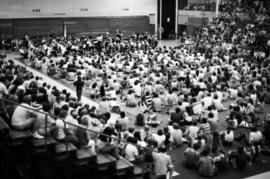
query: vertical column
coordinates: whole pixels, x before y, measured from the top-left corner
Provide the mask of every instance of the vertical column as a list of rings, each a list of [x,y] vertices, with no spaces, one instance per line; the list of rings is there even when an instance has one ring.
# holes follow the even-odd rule
[[[178,0],[174,0],[176,1],[175,4],[175,38],[178,39]]]
[[[63,26],[63,35],[65,39],[67,34],[66,28],[66,25],[64,21]]]
[[[158,4],[158,0],[157,1],[156,6],[157,4],[157,6],[155,16],[155,33],[158,33],[158,27],[159,29],[158,24],[158,17],[159,19],[158,14],[158,6],[157,2]]]
[[[162,39],[162,0],[160,0],[160,15],[159,20],[160,18],[159,29],[159,39]]]
[[[218,17],[219,13],[219,0],[216,0],[216,17]]]

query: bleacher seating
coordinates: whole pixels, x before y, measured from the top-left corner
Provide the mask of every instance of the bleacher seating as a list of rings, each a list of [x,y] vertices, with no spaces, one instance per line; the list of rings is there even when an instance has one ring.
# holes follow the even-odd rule
[[[11,141],[11,144],[14,146],[22,145],[23,144],[29,140],[30,139],[32,139],[33,135],[31,131],[29,130],[25,130],[21,131],[17,130],[10,130],[9,133]]]
[[[36,155],[37,154],[48,152],[48,149],[55,145],[56,141],[52,138],[46,138],[42,139],[33,139],[32,141],[33,147],[33,151]]]

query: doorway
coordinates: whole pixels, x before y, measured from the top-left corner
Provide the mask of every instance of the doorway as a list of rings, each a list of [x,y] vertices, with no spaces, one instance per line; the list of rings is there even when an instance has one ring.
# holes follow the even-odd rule
[[[159,30],[161,33],[161,39],[175,39],[175,35],[176,15],[176,0],[158,0],[158,15],[159,19],[158,23],[160,24],[160,20],[161,22],[161,26],[159,29]]]

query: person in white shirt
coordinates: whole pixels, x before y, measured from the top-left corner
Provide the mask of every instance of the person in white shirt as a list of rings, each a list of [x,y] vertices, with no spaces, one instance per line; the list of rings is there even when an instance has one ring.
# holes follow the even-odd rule
[[[126,144],[124,151],[125,157],[128,161],[133,162],[135,162],[138,158],[139,157],[139,153],[138,148],[134,145],[138,142],[137,141],[136,139],[132,137],[128,137],[127,139],[127,143],[128,142],[130,143]]]
[[[206,97],[205,95],[204,99],[203,97],[201,101],[202,102],[204,109],[206,109],[213,104],[212,98],[210,93],[208,93]]]
[[[77,125],[79,124],[77,118],[76,120],[78,113],[77,115],[77,111],[76,110],[72,110],[71,112],[70,110],[70,115],[67,115],[66,119],[65,117],[65,122],[72,124]],[[76,132],[77,128],[72,125],[69,125],[68,123],[67,127],[74,135]]]
[[[142,91],[141,84],[140,83],[136,81],[134,84],[134,85],[133,89],[136,97],[141,97]]]
[[[30,106],[31,100],[31,96],[24,96],[23,101],[20,106],[17,106],[12,116],[11,122],[13,127],[16,129],[22,130],[31,129],[32,125],[33,126],[34,136],[36,138],[43,138],[42,136],[38,134],[38,130],[40,126],[40,123],[38,119],[37,121],[37,114],[32,106]],[[32,109],[34,110],[31,110]]]
[[[159,147],[161,147],[164,143],[166,138],[165,135],[164,135],[162,130],[160,128],[157,132],[157,134],[152,134],[153,137],[156,142],[157,140],[158,146]]]
[[[234,133],[231,127],[229,127],[228,126],[227,131],[224,132],[221,136],[221,137],[223,140],[223,145],[226,146],[232,146],[234,138]]]
[[[101,102],[99,102],[98,111],[97,111],[99,115],[102,115],[110,111],[110,106],[108,102],[107,102],[105,97],[103,97]]]
[[[192,125],[188,127],[185,133],[185,134],[190,141],[191,142],[191,146],[193,146],[194,142],[194,141],[197,137],[198,135],[199,127],[198,127],[196,122],[194,120],[192,124]]]
[[[227,110],[226,106],[225,108],[221,101],[218,97],[218,95],[216,94],[214,94],[213,104],[218,111],[223,111]]]
[[[174,124],[173,125],[173,130],[171,134],[172,142],[173,145],[176,146],[180,146],[182,144],[183,140],[182,133],[181,129],[180,129],[178,124],[176,123]]]
[[[238,90],[233,88],[229,88],[228,91],[230,100],[231,99],[236,99],[238,96]]]
[[[171,157],[167,154],[166,153],[166,147],[161,147],[160,149],[159,147],[159,152],[153,152],[153,159],[154,167],[154,171],[156,178],[160,179],[162,178],[166,178],[167,172],[172,170],[173,166],[171,159]]]
[[[3,83],[4,79],[0,79],[0,97],[2,97],[4,95],[8,95],[8,90],[5,84]]]
[[[262,135],[261,131],[258,131],[256,127],[253,127],[252,129],[251,127],[251,131],[249,135],[249,143],[252,144],[257,143],[262,141]]]

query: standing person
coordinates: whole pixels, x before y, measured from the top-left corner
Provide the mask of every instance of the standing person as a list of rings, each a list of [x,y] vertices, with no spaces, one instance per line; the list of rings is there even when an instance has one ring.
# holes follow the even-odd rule
[[[82,92],[84,84],[84,83],[79,75],[77,81],[74,82],[74,86],[76,87],[77,100],[80,101],[81,101]]]
[[[154,152],[153,155],[154,172],[155,172],[156,179],[166,179],[167,172],[172,170],[173,166],[171,159],[171,158],[166,152],[166,147],[161,147],[160,149],[159,147],[159,152]]]

